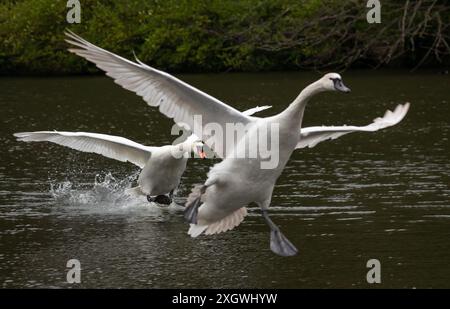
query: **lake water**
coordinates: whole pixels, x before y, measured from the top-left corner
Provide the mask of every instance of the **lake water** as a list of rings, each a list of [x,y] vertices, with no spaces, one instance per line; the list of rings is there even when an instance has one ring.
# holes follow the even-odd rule
[[[400,103],[411,102],[410,113],[399,125],[374,133],[357,133],[320,144],[314,148],[295,151],[274,190],[271,211],[272,218],[299,249],[299,254],[288,259],[277,256],[269,250],[269,231],[257,208],[251,205],[248,217],[238,228],[223,234],[192,239],[186,234],[188,226],[183,219],[182,206],[156,207],[141,199],[124,199],[122,191],[131,184],[139,169],[132,165],[46,143],[16,142],[11,133],[23,131],[49,130],[84,131],[119,135],[147,145],[170,144],[176,137],[169,135],[172,122],[132,93],[122,89],[106,77],[0,78],[1,151],[0,170],[0,287],[52,287],[261,288],[359,287],[409,288],[450,287],[450,76],[425,72],[417,73],[382,71],[354,71],[343,74],[344,82],[353,90],[350,95],[331,93],[319,95],[310,102],[305,113],[304,126],[353,124],[364,125]],[[270,115],[280,111],[290,103],[302,88],[320,76],[312,73],[272,73],[264,74],[180,75],[182,79],[242,110],[258,105],[274,105],[260,115]],[[190,160],[175,200],[182,205],[193,184],[204,182],[207,171],[214,162],[210,160]],[[66,282],[67,261],[74,258],[81,262],[81,284],[71,285]],[[381,284],[373,286],[366,281],[368,259],[378,259],[381,264]]]

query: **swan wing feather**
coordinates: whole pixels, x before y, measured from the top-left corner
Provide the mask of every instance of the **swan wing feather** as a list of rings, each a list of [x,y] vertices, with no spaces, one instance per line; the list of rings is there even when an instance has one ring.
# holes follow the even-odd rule
[[[142,168],[143,168],[149,159],[152,151],[156,147],[151,147],[145,146],[122,137],[96,133],[74,132],[52,131],[38,131],[34,132],[27,132],[15,133],[14,136],[20,141],[29,142],[42,141],[46,141],[71,148],[79,151],[99,154],[109,158],[115,159],[124,162],[128,161]]]
[[[217,147],[223,147],[224,141],[209,135],[204,135],[203,127],[210,123],[217,123],[223,128],[229,123],[239,123],[246,124],[252,121],[252,118],[230,106],[169,74],[151,67],[143,63],[136,58],[136,63],[101,48],[89,42],[72,32],[66,31],[66,41],[76,47],[68,50],[92,62],[125,89],[132,91],[143,98],[149,106],[159,107],[159,112],[172,119],[180,126],[192,131],[196,135],[201,137],[209,147],[217,152]],[[194,115],[201,115],[201,124],[199,118]]]
[[[399,104],[393,111],[387,110],[383,117],[379,117],[373,120],[371,124],[364,126],[319,126],[303,128],[301,129],[300,138],[298,143],[296,149],[309,147],[309,149],[326,140],[335,139],[347,134],[354,132],[373,132],[398,124],[406,115],[410,106],[409,102],[404,104]]]

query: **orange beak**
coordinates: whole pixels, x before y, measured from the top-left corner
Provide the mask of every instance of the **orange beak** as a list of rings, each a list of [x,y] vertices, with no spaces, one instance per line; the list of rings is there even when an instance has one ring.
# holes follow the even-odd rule
[[[201,159],[206,159],[206,153],[203,149],[203,146],[200,151],[199,150],[198,154]]]

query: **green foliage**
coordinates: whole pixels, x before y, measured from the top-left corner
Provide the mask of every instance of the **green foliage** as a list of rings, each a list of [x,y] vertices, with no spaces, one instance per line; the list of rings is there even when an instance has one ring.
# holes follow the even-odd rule
[[[114,1],[110,0],[81,0],[82,23],[71,25],[66,22],[66,0],[3,0],[0,4],[0,73],[78,73],[95,72],[96,68],[68,52],[63,33],[67,27],[99,46],[131,59],[134,51],[141,60],[159,68],[172,71],[254,71],[358,65],[373,65],[386,64],[395,59],[400,59],[402,64],[416,64],[428,50],[427,46],[437,41],[433,35],[439,27],[442,33],[449,33],[449,6],[441,6],[441,18],[435,22],[434,7],[428,15],[426,3],[420,7],[409,24],[420,24],[423,19],[429,19],[420,32],[411,28],[410,33],[401,33],[401,17],[404,7],[401,1],[383,1],[383,24],[370,26],[365,20],[366,9],[365,1],[313,0],[145,0]],[[427,55],[434,61],[448,62],[448,53],[442,49],[446,43],[444,35],[441,45]],[[391,21],[391,26],[383,29]],[[411,46],[408,42],[418,42]]]

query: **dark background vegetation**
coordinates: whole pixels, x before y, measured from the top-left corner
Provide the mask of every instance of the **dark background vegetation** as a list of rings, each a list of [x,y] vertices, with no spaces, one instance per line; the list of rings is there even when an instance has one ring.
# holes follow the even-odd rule
[[[272,0],[268,1],[246,0],[200,0],[196,1],[178,0],[129,0],[125,1],[81,0],[82,23],[70,25],[66,21],[66,0],[1,0],[0,5],[0,72],[4,74],[58,74],[95,72],[95,68],[68,52],[63,33],[64,29],[69,28],[97,45],[129,58],[133,57],[133,50],[141,60],[164,70],[180,72],[255,71],[313,69],[360,67],[373,68],[384,66],[414,69],[418,67],[430,67],[447,68],[450,62],[450,2],[433,0],[400,1],[396,0],[382,0],[382,24],[368,24],[366,20],[367,0]]]

